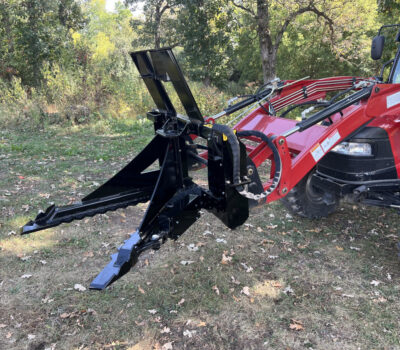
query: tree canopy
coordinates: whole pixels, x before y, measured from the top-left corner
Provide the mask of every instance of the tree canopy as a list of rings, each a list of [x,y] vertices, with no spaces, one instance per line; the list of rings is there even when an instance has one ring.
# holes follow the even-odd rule
[[[128,53],[133,50],[172,46],[189,78],[207,86],[213,85],[230,93],[243,93],[248,86],[262,83],[276,76],[282,79],[293,79],[308,76],[317,77],[339,75],[353,75],[370,76],[377,73],[380,63],[372,62],[369,56],[371,39],[382,24],[396,23],[400,10],[400,0],[164,0],[121,0],[112,13],[106,10],[106,0],[0,0],[0,85],[31,96],[34,91],[40,91],[47,104],[55,103],[61,105],[82,104],[98,110],[111,101],[117,105],[116,110],[127,110],[132,101],[139,99],[146,105],[146,98],[141,92],[141,86],[134,76],[134,69]],[[384,59],[393,58],[394,41],[388,39]],[[140,2],[143,6],[142,14],[132,11]],[[0,93],[0,100],[4,100],[10,94]],[[389,36],[394,37],[396,33],[393,29]]]

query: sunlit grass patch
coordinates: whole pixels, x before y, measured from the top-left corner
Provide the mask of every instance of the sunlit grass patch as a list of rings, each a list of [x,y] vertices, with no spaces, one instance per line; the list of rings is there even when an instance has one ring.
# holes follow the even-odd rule
[[[18,232],[22,226],[26,224],[31,218],[29,216],[25,215],[19,215],[9,219],[6,223],[6,225],[16,232]]]
[[[53,247],[58,242],[55,238],[55,232],[51,229],[46,229],[48,230],[33,233],[33,234],[25,236],[14,236],[10,237],[0,240],[0,247],[2,251],[12,254],[17,256],[33,252],[34,251]],[[26,221],[23,222],[26,223]]]
[[[265,280],[265,281],[255,284],[251,289],[254,295],[260,297],[268,298],[273,299],[278,299],[281,295],[283,284],[282,282],[274,280]]]

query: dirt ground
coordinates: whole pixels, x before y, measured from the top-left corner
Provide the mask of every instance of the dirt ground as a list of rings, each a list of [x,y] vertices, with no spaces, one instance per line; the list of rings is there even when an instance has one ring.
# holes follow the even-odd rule
[[[145,204],[97,216],[22,237],[17,233],[20,227],[51,203],[68,204],[90,192],[130,160],[151,137],[147,126],[118,124],[65,129],[51,127],[44,131],[26,133],[8,130],[0,130],[0,349],[128,349],[132,350],[209,349],[400,349],[400,269],[397,250],[399,219],[397,211],[377,208],[369,208],[343,203],[335,214],[318,221],[292,217],[279,202],[255,209],[246,224],[235,230],[229,230],[211,214],[206,212],[177,242],[169,241],[158,251],[145,252],[132,270],[105,291],[90,291],[88,287],[92,279],[109,261],[109,257],[136,227],[145,209]]]

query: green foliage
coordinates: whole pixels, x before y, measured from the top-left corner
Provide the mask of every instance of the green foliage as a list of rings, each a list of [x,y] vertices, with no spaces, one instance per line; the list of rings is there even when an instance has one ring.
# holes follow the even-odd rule
[[[143,15],[133,15],[128,6],[134,6],[142,1],[126,0],[126,5],[120,3],[114,12],[106,12],[104,0],[11,0],[0,2],[0,123],[5,124],[42,127],[50,123],[67,123],[82,124],[110,118],[135,118],[155,107],[128,54],[131,50],[173,45],[203,113],[207,115],[220,111],[229,97],[254,90],[263,79],[256,16],[257,4],[255,0],[234,1],[244,6],[247,10],[234,6],[232,0],[144,0]],[[283,79],[294,79],[308,75],[314,78],[338,75],[354,75],[369,76],[378,74],[381,62],[372,62],[369,56],[371,40],[381,24],[396,23],[400,12],[399,0],[334,0],[329,2],[316,0],[316,4],[334,20],[334,31],[315,13],[305,12],[291,20],[284,33],[277,55],[277,75]],[[270,0],[270,35],[276,35],[285,18],[302,4],[299,0],[282,1]],[[386,31],[387,37],[383,60],[388,60],[394,56],[396,29]],[[172,95],[173,102],[179,103],[176,96]]]
[[[24,85],[39,87],[42,79],[41,69],[44,62],[59,62],[69,60],[68,53],[70,48],[69,29],[76,29],[82,27],[84,22],[79,5],[73,1],[67,0],[12,0],[7,2],[3,1],[0,4],[0,33],[1,37],[0,46],[0,62],[2,78],[10,79],[13,75],[20,77]]]
[[[180,14],[180,22],[179,31],[182,33],[183,39],[182,45],[184,50],[181,56],[185,62],[185,66],[190,76],[196,80],[203,81],[207,86],[212,83],[219,87],[223,87],[233,71],[230,59],[233,52],[233,43],[231,40],[231,35],[234,29],[234,24],[232,16],[232,10],[227,1],[215,0],[204,1],[200,0],[194,1],[183,1],[184,6]]]

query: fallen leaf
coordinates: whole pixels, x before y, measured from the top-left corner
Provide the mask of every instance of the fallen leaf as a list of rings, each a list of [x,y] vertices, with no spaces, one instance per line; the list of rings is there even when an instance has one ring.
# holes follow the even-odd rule
[[[161,334],[170,333],[170,328],[165,326],[161,331]]]
[[[241,293],[247,295],[245,296],[250,296],[250,290],[248,286],[245,286],[241,291]]]
[[[196,330],[191,330],[193,331],[187,330],[186,329],[183,333],[184,336],[187,337],[191,338],[193,335],[197,333]]]
[[[32,277],[32,274],[25,274],[20,277],[23,279],[28,279]]]
[[[189,244],[187,247],[189,251],[194,252],[198,251],[199,249],[199,247],[192,243],[193,244]]]
[[[217,295],[220,295],[220,292],[217,286],[216,285],[212,287],[212,291],[213,289]]]
[[[346,293],[342,294],[343,297],[352,298],[356,297],[355,296],[354,294],[347,294]]]
[[[6,339],[9,339],[12,335],[11,331],[10,333],[9,331],[6,335]]]
[[[291,294],[295,294],[294,293],[293,289],[289,286],[287,286],[283,291],[283,293],[287,295]]]
[[[27,261],[32,257],[30,256],[24,256],[20,258],[22,261]]]
[[[70,315],[69,313],[62,313],[60,316],[60,318],[65,319],[71,316]]]
[[[237,284],[235,285],[240,285],[240,281],[236,280],[234,276],[231,276],[232,283]]]
[[[82,286],[84,285],[79,284],[75,284],[74,287],[75,290],[82,292],[86,291],[86,287]]]
[[[296,331],[300,331],[304,329],[304,327],[302,323],[302,322],[292,319],[290,324],[289,328]]]
[[[82,255],[85,257],[93,257],[94,255],[95,254],[91,251],[87,251],[89,252],[86,252]]]
[[[227,265],[228,263],[232,261],[232,257],[230,256],[226,256],[224,252],[222,255],[221,265],[222,264]]]
[[[165,343],[164,346],[163,344],[161,350],[171,350],[173,349],[172,342],[167,342],[169,343]]]
[[[7,327],[7,325],[5,324],[0,324],[0,329],[3,328]]]
[[[225,239],[218,238],[217,237],[216,242],[219,243],[227,244],[227,241]]]
[[[337,246],[336,245],[336,249],[339,251],[343,251],[345,249],[343,247]]]
[[[138,291],[143,294],[146,294],[144,290],[140,287],[140,284],[138,287]]]
[[[198,323],[197,326],[198,327],[205,327],[206,326],[206,322],[202,321]]]
[[[253,271],[253,268],[249,266],[248,267],[245,263],[241,263],[241,265],[245,268],[247,273],[249,273]]]
[[[149,313],[154,315],[155,314],[157,313],[157,310],[153,309],[147,311],[149,312]]]
[[[183,266],[189,265],[195,262],[193,261],[188,261],[182,260],[184,261],[180,261],[180,264],[185,265]]]
[[[36,338],[36,335],[30,334],[28,334],[28,340],[32,340]]]
[[[379,286],[380,283],[381,285],[381,282],[376,280],[373,280],[369,283],[374,286]]]

